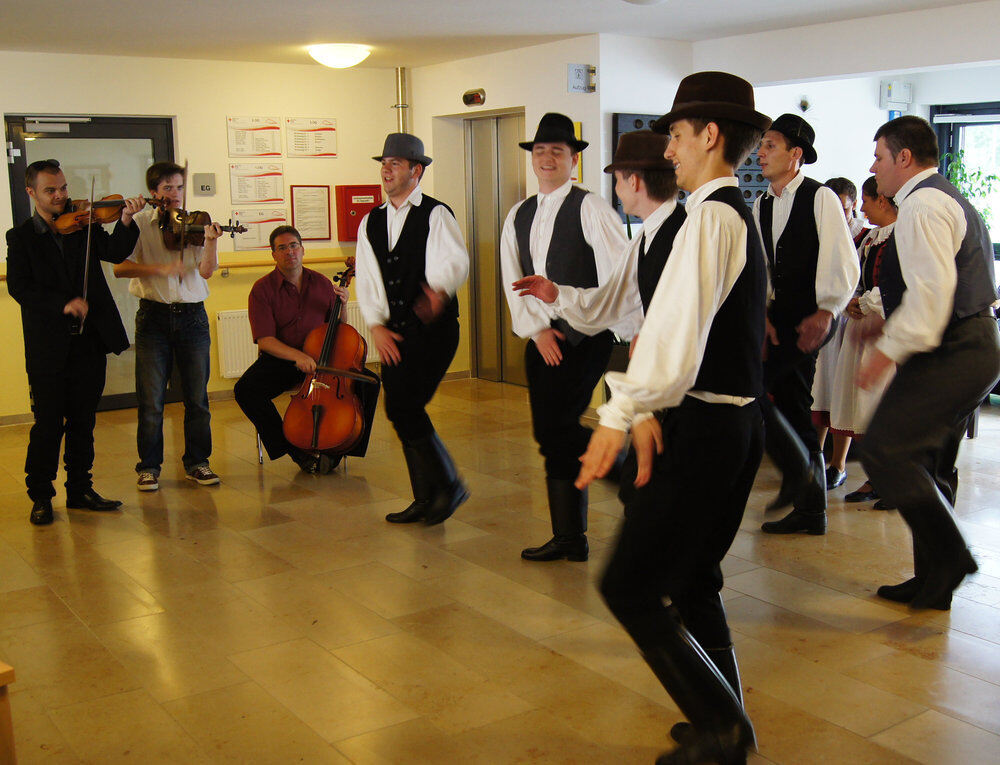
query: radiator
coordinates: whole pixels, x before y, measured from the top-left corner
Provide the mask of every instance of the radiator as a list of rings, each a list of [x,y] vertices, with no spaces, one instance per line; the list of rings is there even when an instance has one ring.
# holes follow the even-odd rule
[[[239,378],[248,367],[256,360],[258,353],[257,345],[253,343],[247,309],[221,311],[217,312],[218,330],[219,364],[222,378]],[[370,333],[357,301],[351,301],[346,304],[342,317],[344,322],[353,326],[364,338],[368,347],[368,362],[380,361]]]
[[[220,373],[223,378],[239,378],[243,373],[257,358],[258,349],[253,341],[247,309],[221,311],[217,312],[218,347]]]

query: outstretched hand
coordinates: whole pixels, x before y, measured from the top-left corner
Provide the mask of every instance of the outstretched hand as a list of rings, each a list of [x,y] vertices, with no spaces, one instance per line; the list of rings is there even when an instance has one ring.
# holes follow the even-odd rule
[[[554,282],[544,277],[537,275],[530,275],[522,278],[513,282],[512,287],[520,297],[533,296],[545,303],[554,303],[558,296],[558,289]]]
[[[581,469],[575,482],[575,487],[582,490],[596,479],[604,477],[609,471],[616,460],[623,446],[625,437],[624,431],[617,430],[604,426],[598,426],[592,435],[585,453],[580,457]]]

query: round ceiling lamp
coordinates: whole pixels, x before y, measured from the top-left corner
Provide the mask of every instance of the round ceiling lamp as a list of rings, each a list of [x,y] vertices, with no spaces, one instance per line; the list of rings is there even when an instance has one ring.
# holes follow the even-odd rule
[[[651,5],[660,4],[666,0],[625,0],[625,2],[636,5]]]
[[[355,44],[321,44],[308,46],[307,50],[312,58],[322,65],[333,68],[347,68],[352,67],[362,62],[371,54],[372,50],[370,46]]]

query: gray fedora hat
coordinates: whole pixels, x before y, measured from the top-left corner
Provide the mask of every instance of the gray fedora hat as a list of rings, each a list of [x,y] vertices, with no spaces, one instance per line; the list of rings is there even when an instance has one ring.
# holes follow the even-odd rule
[[[372,157],[375,161],[380,161],[386,157],[397,157],[418,162],[425,166],[432,164],[432,159],[425,155],[423,142],[416,136],[406,133],[390,133],[386,137],[381,155]]]

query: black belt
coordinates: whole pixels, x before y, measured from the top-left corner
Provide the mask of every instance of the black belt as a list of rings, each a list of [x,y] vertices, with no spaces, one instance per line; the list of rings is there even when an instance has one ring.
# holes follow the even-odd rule
[[[196,303],[185,303],[181,302],[171,303],[163,303],[156,301],[142,298],[140,301],[140,307],[144,309],[151,310],[168,311],[172,313],[183,313],[204,310],[204,304],[202,300]]]

